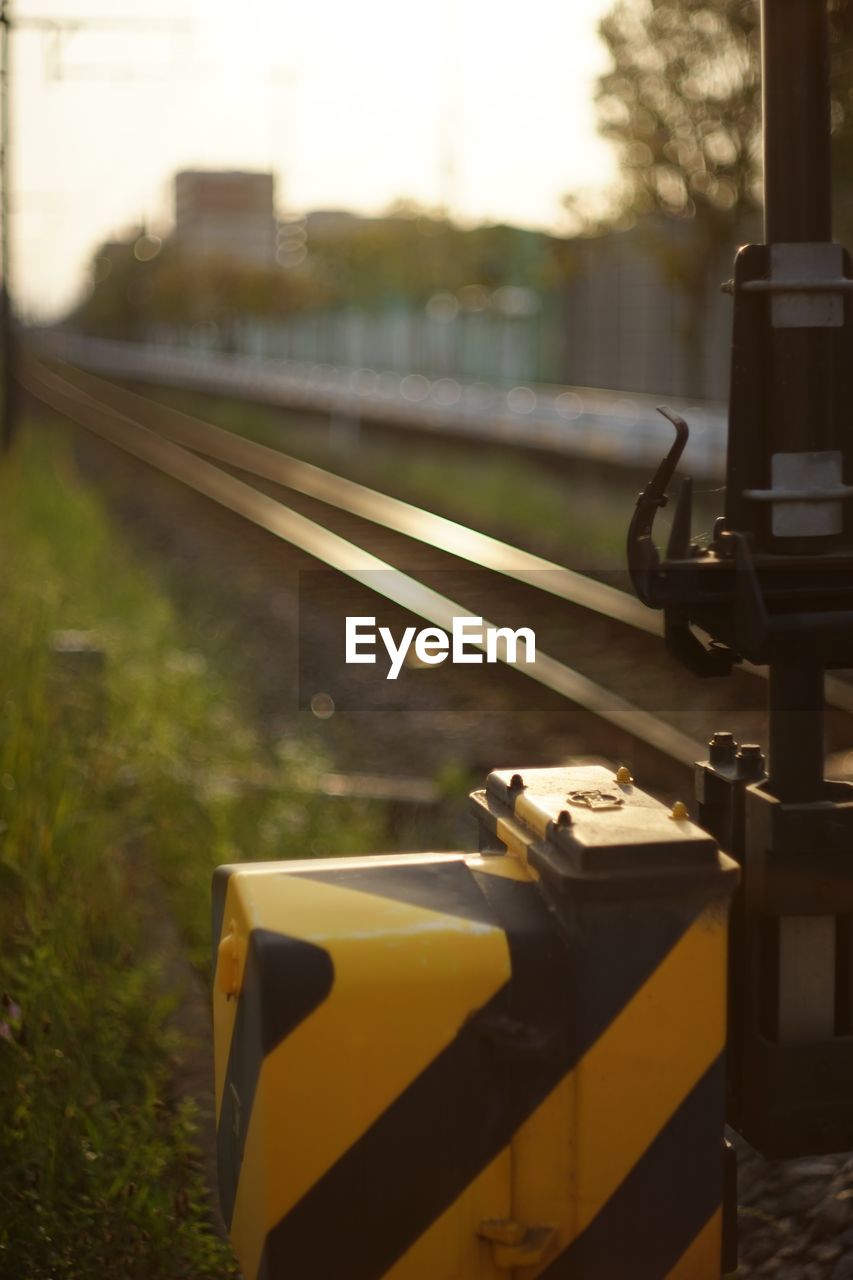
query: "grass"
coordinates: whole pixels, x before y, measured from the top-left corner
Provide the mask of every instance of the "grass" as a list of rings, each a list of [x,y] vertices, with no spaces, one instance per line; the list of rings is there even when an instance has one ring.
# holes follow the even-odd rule
[[[236,1275],[230,1251],[211,1228],[191,1106],[173,1101],[174,1034],[166,1029],[168,1009],[148,955],[132,867],[140,859],[159,872],[195,963],[204,968],[209,955],[209,885],[211,869],[221,861],[364,850],[376,841],[376,817],[355,803],[332,810],[310,791],[311,775],[326,764],[310,746],[278,748],[260,740],[211,654],[175,610],[161,584],[118,535],[96,496],[78,482],[65,434],[31,426],[16,453],[0,470],[0,584],[4,605],[0,618],[0,990],[0,1273],[21,1280],[104,1277],[205,1280]],[[106,659],[61,660],[51,648],[57,629],[93,632]]]

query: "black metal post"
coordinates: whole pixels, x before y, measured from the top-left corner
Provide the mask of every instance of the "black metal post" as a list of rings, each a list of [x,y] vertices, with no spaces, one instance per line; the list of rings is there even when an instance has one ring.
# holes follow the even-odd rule
[[[768,244],[829,242],[832,234],[830,130],[830,54],[827,0],[761,0],[765,237]],[[833,447],[831,333],[823,328],[770,328],[771,407],[768,469],[772,455],[804,453]],[[770,663],[769,714],[769,766],[771,791],[786,801],[803,802],[819,799],[823,789],[824,670],[819,660],[805,651],[797,657]],[[771,539],[773,551],[814,552],[815,540]]]
[[[832,234],[830,127],[830,63],[827,0],[761,0],[765,239],[767,243],[830,242]],[[772,332],[772,422],[773,452],[797,452],[832,448],[831,337],[826,329],[788,328]]]
[[[765,223],[766,242],[825,241],[831,239],[831,164],[830,160],[829,29],[826,0],[761,0]]]
[[[773,795],[792,803],[803,803],[820,799],[823,791],[824,741],[824,673],[822,666],[813,660],[788,659],[769,664],[769,784]]]

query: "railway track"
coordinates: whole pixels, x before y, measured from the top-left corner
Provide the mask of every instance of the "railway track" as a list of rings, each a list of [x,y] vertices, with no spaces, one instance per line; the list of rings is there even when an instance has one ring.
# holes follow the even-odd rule
[[[742,736],[763,719],[764,673],[749,667],[727,681],[696,681],[664,656],[658,617],[627,595],[515,547],[246,440],[74,370],[56,371],[29,361],[22,375],[29,391],[60,414],[276,538],[297,547],[316,564],[336,568],[359,589],[385,587],[386,597],[418,616],[446,628],[455,614],[475,612],[516,621],[538,609],[556,616],[554,650],[517,669],[516,682],[535,681],[565,707],[570,704],[610,733],[648,748],[661,767],[656,786],[689,795],[693,760],[704,756],[704,733],[722,723]],[[765,1160],[736,1138],[739,1154],[739,1233],[742,1275],[825,1276],[842,1255],[837,1236],[851,1186],[853,1160],[844,1154],[815,1161]],[[853,696],[843,680],[827,680],[830,731],[837,747],[853,744]],[[660,702],[665,684],[671,688],[670,704],[694,700],[686,714],[655,713],[638,701]],[[603,649],[620,654],[619,667],[600,661]],[[802,1268],[787,1269],[786,1256],[813,1260]],[[479,565],[472,595],[471,564]]]
[[[462,383],[451,377],[408,374],[220,352],[202,352],[178,346],[162,346],[41,330],[32,336],[45,358],[91,371],[104,377],[172,387],[358,421],[445,438],[533,450],[549,456],[593,458],[605,464],[652,466],[667,435],[656,412],[657,398],[649,394],[541,384],[513,388],[479,381]],[[691,464],[695,474],[718,480],[725,468],[726,407],[716,402],[679,401],[675,406],[691,423]]]
[[[602,728],[603,740],[609,734],[656,758],[662,783],[685,790],[693,761],[704,756],[706,734],[722,723],[742,740],[757,740],[763,718],[764,690],[761,670],[745,668],[731,681],[697,681],[662,654],[660,617],[623,592],[482,533],[212,425],[71,367],[51,368],[30,358],[22,369],[22,382],[33,396],[91,432],[300,551],[314,563],[344,575],[359,592],[366,589],[415,617],[449,632],[454,616],[478,616],[495,626],[534,626],[539,641],[535,662],[517,661],[514,678],[531,680]],[[853,743],[853,689],[835,677],[827,681],[830,749],[843,750]]]

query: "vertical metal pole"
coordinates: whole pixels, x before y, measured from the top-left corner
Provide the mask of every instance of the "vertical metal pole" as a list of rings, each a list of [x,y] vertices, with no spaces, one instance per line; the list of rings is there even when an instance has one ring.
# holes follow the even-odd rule
[[[826,241],[831,238],[830,80],[829,26],[826,0],[761,0],[765,226],[766,242]]]
[[[10,153],[10,67],[11,23],[8,0],[0,0],[0,272],[2,279],[0,290],[0,361],[2,365],[2,389],[0,393],[0,411],[3,451],[8,452],[12,445],[16,428],[16,395],[13,372],[15,365],[15,337],[11,285],[10,178],[11,174]]]
[[[764,218],[766,243],[828,242],[832,235],[830,131],[830,63],[827,0],[762,0],[762,84],[764,139]],[[832,448],[831,337],[826,329],[791,328],[772,330],[772,452],[802,452]]]
[[[824,744],[823,738],[824,688],[824,673],[821,665],[808,657],[772,662],[769,669],[769,771],[770,787],[774,795],[792,803],[807,802],[821,798],[823,788]]]
[[[765,237],[768,244],[830,241],[832,233],[830,134],[830,54],[827,0],[761,0],[762,76],[764,157]],[[769,695],[769,766],[771,791],[782,799],[800,803],[819,799],[823,788],[823,668],[817,657],[806,652],[771,663]],[[771,418],[769,454],[800,453],[833,448],[831,344],[828,331],[817,328],[771,328]],[[773,550],[800,553],[814,550],[814,540],[773,539]]]

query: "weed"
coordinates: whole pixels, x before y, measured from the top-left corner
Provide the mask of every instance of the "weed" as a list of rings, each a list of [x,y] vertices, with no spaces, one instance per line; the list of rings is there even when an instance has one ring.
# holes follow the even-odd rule
[[[192,1106],[170,1101],[175,1040],[146,947],[125,850],[130,846],[160,872],[197,965],[209,962],[209,876],[217,862],[369,848],[375,834],[373,820],[357,807],[333,821],[310,787],[312,771],[327,763],[294,747],[280,752],[260,741],[200,645],[200,637],[188,633],[150,570],[141,566],[113,528],[96,497],[77,482],[66,435],[31,428],[0,476],[0,591],[0,927],[4,941],[0,968],[0,1275],[29,1280],[51,1276],[216,1280],[236,1274],[230,1251],[210,1227],[208,1195],[199,1165]],[[57,652],[51,639],[57,630],[82,629],[105,654]]]

